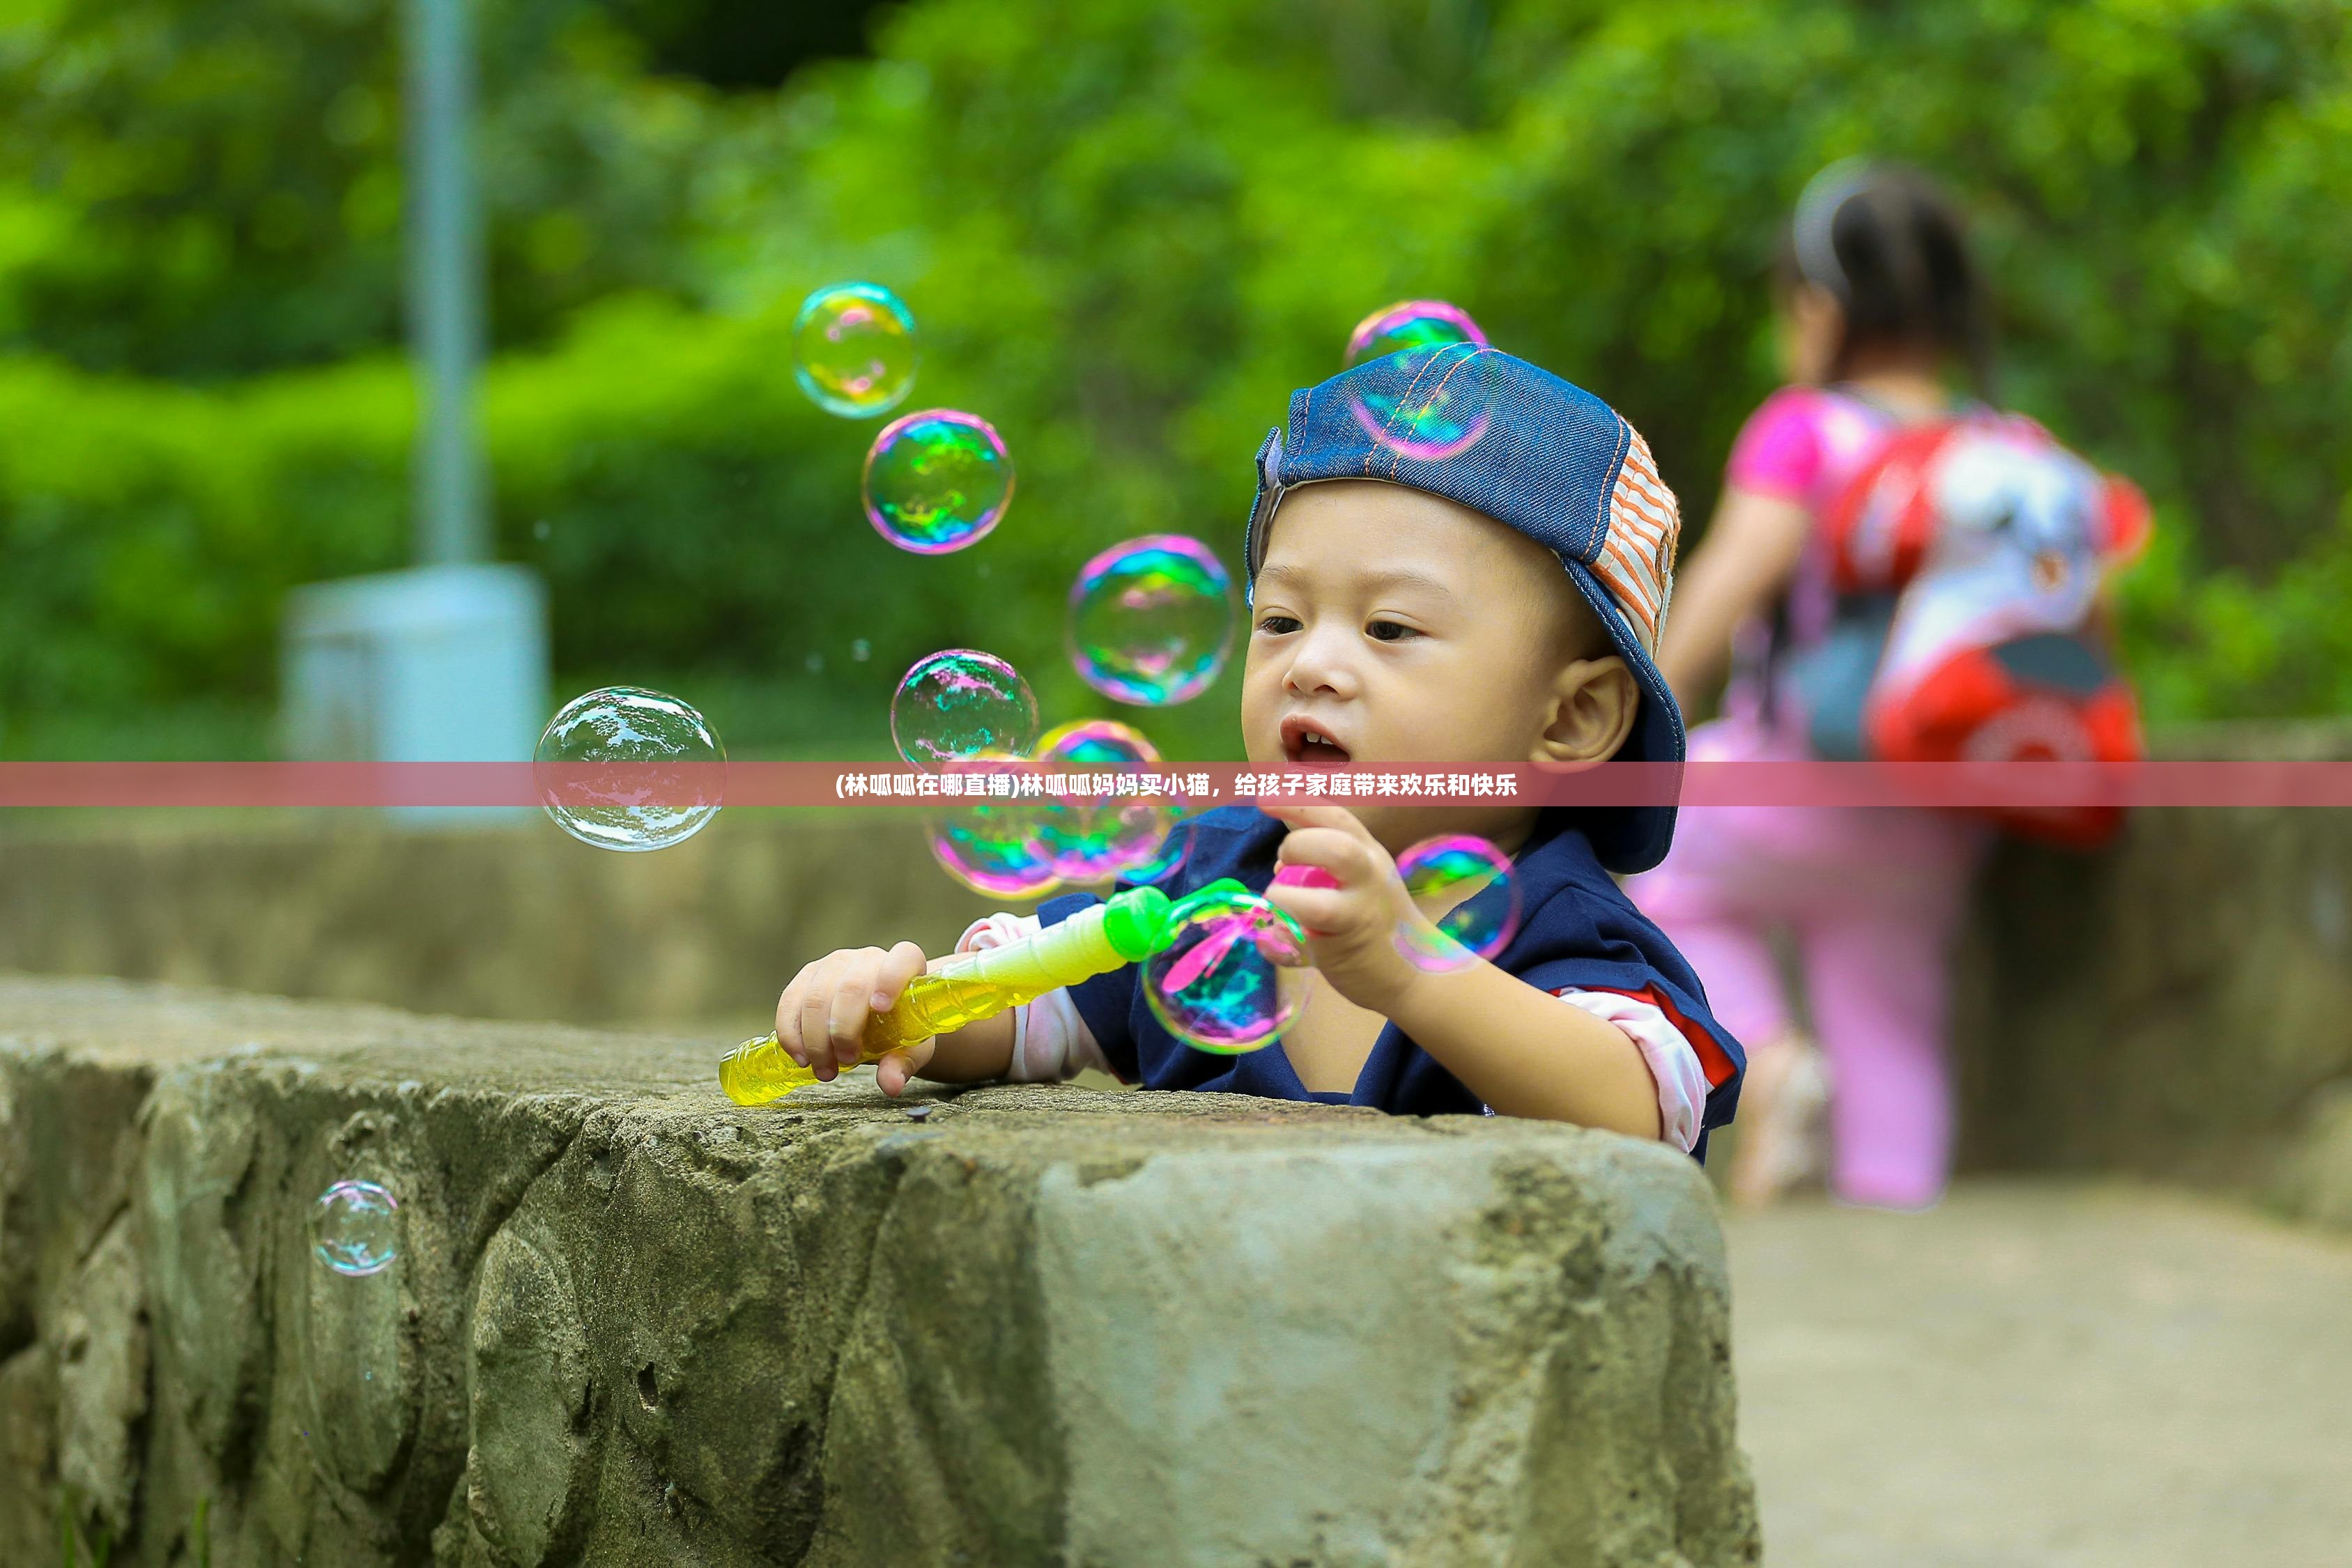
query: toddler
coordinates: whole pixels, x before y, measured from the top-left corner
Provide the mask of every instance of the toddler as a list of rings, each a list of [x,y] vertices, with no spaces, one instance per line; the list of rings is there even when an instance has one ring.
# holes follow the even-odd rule
[[[1467,344],[1391,354],[1293,395],[1286,430],[1269,433],[1244,544],[1251,624],[1243,677],[1243,733],[1250,763],[1289,772],[1349,765],[1681,761],[1683,722],[1652,660],[1671,584],[1677,513],[1640,436],[1599,399],[1518,359]],[[1367,1105],[1401,1114],[1487,1113],[1553,1119],[1665,1141],[1703,1158],[1707,1130],[1731,1118],[1745,1056],[1713,1018],[1694,972],[1610,878],[1656,865],[1674,833],[1672,805],[1570,811],[1496,799],[1448,806],[1402,798],[1347,805],[1267,802],[1205,813],[1171,896],[1229,877],[1266,896],[1305,928],[1314,968],[1307,1004],[1276,1046],[1234,1058],[1199,1052],[1167,1034],[1145,1005],[1133,965],[881,1059],[877,1076],[894,1096],[913,1074],[945,1081],[1055,1079],[1092,1066],[1139,1085]],[[1395,870],[1397,853],[1442,833],[1476,833],[1512,856],[1525,919],[1496,958],[1432,973],[1398,951],[1399,930],[1426,923]],[[803,968],[779,998],[776,1034],[787,1052],[826,1079],[855,1062],[869,1013],[888,1008],[928,961],[915,944],[837,952]],[[1458,451],[1391,438],[1377,411],[1403,406],[1471,361],[1492,402],[1478,438]],[[966,932],[960,952],[1011,941],[1096,902],[1084,893],[1048,900],[1034,916],[995,915]],[[1282,868],[1313,868],[1321,877],[1275,881]]]

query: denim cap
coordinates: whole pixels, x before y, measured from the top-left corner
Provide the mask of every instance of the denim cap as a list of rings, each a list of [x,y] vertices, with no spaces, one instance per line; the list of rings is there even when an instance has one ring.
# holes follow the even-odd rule
[[[1614,760],[1682,763],[1685,739],[1677,704],[1654,662],[1658,633],[1667,611],[1678,532],[1678,510],[1641,435],[1599,398],[1532,364],[1490,347],[1456,343],[1410,349],[1360,364],[1291,396],[1286,430],[1271,430],[1258,455],[1258,486],[1244,545],[1252,594],[1275,512],[1290,487],[1335,479],[1373,479],[1402,484],[1454,500],[1522,532],[1552,551],[1634,675],[1642,695],[1636,722]],[[1663,859],[1673,838],[1674,805],[1593,809],[1580,822],[1604,867],[1622,874],[1647,869]]]

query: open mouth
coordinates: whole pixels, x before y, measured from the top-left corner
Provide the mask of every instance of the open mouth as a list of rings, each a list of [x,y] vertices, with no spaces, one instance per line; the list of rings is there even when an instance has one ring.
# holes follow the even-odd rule
[[[1281,727],[1281,738],[1286,757],[1293,765],[1334,767],[1347,764],[1351,759],[1350,752],[1326,729],[1308,720],[1294,716],[1284,721]]]

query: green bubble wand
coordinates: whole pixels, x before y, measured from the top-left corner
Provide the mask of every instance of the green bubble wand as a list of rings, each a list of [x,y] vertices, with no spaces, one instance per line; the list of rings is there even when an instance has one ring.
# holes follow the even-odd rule
[[[1247,891],[1238,881],[1225,878],[1173,903],[1156,887],[1136,887],[1013,943],[943,959],[934,970],[912,979],[893,1007],[870,1018],[861,1042],[859,1060],[869,1062],[937,1035],[950,1033],[1032,1001],[1042,994],[1152,957],[1172,943],[1186,914],[1202,900]],[[811,1068],[795,1064],[772,1033],[738,1046],[721,1058],[720,1085],[733,1101],[747,1106],[765,1104],[818,1081]],[[1233,942],[1212,941],[1181,955],[1168,980],[1178,989],[1216,964]]]

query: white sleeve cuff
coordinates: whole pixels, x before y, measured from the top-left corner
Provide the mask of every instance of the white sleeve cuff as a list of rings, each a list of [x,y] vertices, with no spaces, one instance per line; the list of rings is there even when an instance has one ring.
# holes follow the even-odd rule
[[[1611,992],[1568,989],[1553,993],[1561,1000],[1619,1027],[1637,1047],[1655,1082],[1661,1118],[1662,1139],[1687,1153],[1695,1148],[1703,1125],[1703,1108],[1709,1089],[1700,1061],[1691,1044],[1656,1005],[1641,998]]]
[[[1107,1073],[1112,1070],[1066,988],[1056,988],[1013,1010],[1013,1044],[1006,1077],[1012,1082],[1059,1081],[1091,1068]],[[957,944],[957,952],[979,952],[1027,938],[1043,928],[1039,917],[999,911],[969,926]]]

